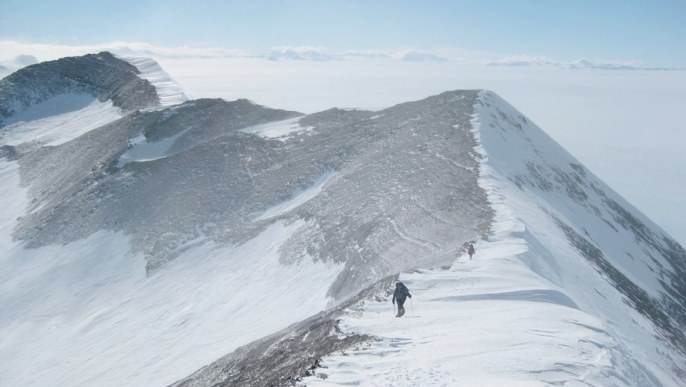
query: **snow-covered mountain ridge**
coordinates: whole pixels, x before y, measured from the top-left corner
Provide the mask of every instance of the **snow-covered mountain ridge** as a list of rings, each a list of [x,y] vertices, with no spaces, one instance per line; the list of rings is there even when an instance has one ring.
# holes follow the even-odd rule
[[[340,385],[506,385],[679,386],[684,384],[683,287],[684,251],[601,182],[518,112],[492,93],[482,92],[475,108],[474,128],[483,154],[480,183],[489,193],[489,200],[496,210],[496,221],[488,239],[478,244],[476,260],[459,257],[449,270],[429,270],[400,276],[414,292],[416,312],[406,321],[389,321],[390,308],[386,299],[362,303],[348,309],[340,325],[345,333],[372,335],[379,340],[323,359],[301,384],[309,386]],[[650,261],[635,265],[640,256],[651,257]]]
[[[97,54],[91,54],[80,57],[66,58],[48,62],[40,63],[23,68],[0,80],[0,126],[13,122],[11,116],[16,115],[36,104],[43,102],[55,96],[72,94],[76,95],[87,93],[101,101],[112,100],[114,106],[127,111],[158,105],[159,101],[156,89],[150,82],[139,77],[140,72],[135,66],[117,58],[108,52],[104,52]]]
[[[477,112],[479,119],[490,129],[480,129],[479,133],[491,167],[531,198],[564,234],[568,242],[641,313],[653,321],[666,337],[682,351],[686,351],[686,297],[686,251],[663,231],[591,173],[538,128],[531,124],[512,107],[491,93],[483,93]],[[559,286],[566,280],[554,274],[553,267],[537,266],[536,271]],[[527,222],[525,208],[510,204],[520,218]],[[552,227],[537,225],[541,232]],[[537,238],[542,241],[547,238],[541,235]],[[505,151],[514,148],[520,152]],[[569,287],[572,292],[577,287]],[[507,186],[509,192],[514,190]]]
[[[24,144],[43,145],[60,145],[92,130],[117,120],[137,110],[161,108],[185,102],[186,98],[180,87],[152,60],[145,58],[129,58],[124,60],[104,51],[103,53],[36,64],[22,69],[0,81],[0,143],[13,146]]]
[[[154,87],[159,101],[95,121],[92,107],[70,110],[71,116],[35,116],[0,129],[0,211],[0,349],[0,385],[177,385],[294,385],[305,373],[321,375],[302,384],[412,385],[499,384],[679,385],[684,381],[685,251],[518,112],[491,92],[453,91],[375,112],[333,109],[310,115],[264,107],[246,100],[229,101],[206,99],[188,101],[153,62],[128,58],[139,72],[135,77]],[[393,319],[385,290],[398,272],[414,292],[417,318]],[[464,262],[463,245],[478,239],[476,261]],[[89,122],[88,130],[65,128],[63,123],[80,117]],[[336,357],[340,350],[361,361],[357,362]]]
[[[571,385],[614,386],[681,386],[684,382],[683,294],[684,250],[592,174],[516,110],[491,92],[481,92],[475,103],[472,127],[481,157],[479,185],[488,192],[488,201],[496,213],[489,237],[477,244],[477,258],[471,262],[464,254],[455,254],[453,265],[399,275],[415,294],[406,319],[394,319],[388,293],[383,290],[338,312],[337,337],[374,337],[343,349],[333,349],[328,357],[310,359],[314,367],[276,379],[275,385],[291,383],[299,375],[311,375],[296,383],[302,386],[351,385],[376,386],[479,386],[502,385],[531,386]],[[177,384],[181,386],[231,385],[254,385],[244,381],[239,383],[241,361],[220,360]],[[280,351],[299,326],[283,332],[282,342],[272,342],[273,351]],[[294,356],[309,350],[319,354],[321,347],[312,343],[301,344]],[[271,365],[274,355],[266,351],[262,363]]]

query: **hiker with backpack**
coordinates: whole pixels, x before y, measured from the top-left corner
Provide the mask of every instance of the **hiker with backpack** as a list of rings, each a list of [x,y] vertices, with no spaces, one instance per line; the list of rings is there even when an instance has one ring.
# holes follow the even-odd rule
[[[469,243],[468,252],[471,261],[472,258],[475,253],[475,249],[473,243]]]
[[[402,282],[398,281],[394,284],[396,285],[395,290],[393,296],[392,303],[395,304],[397,300],[398,311],[396,317],[402,317],[405,312],[403,305],[407,297],[411,298],[412,297],[407,287],[402,283]]]

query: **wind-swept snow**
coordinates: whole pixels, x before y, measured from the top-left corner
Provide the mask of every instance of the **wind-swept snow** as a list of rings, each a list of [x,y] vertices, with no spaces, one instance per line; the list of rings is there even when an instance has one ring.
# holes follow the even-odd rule
[[[165,157],[167,153],[178,138],[186,132],[184,131],[175,135],[155,142],[146,140],[146,136],[142,134],[134,138],[129,141],[130,145],[126,152],[121,155],[116,166],[120,168],[130,162],[140,162],[156,160]]]
[[[293,195],[293,197],[283,202],[268,209],[254,220],[264,220],[276,217],[287,213],[305,203],[319,194],[326,183],[333,176],[334,172],[328,172],[315,181],[312,186]]]
[[[484,154],[488,159],[486,171],[514,181],[499,181],[500,191],[506,191],[506,195],[521,198],[531,203],[544,204],[547,211],[571,224],[579,226],[587,230],[593,240],[598,243],[617,268],[654,295],[660,287],[659,267],[670,265],[660,255],[639,265],[635,264],[630,257],[640,257],[646,254],[637,239],[613,210],[607,207],[607,202],[613,201],[619,206],[626,208],[630,215],[654,230],[661,231],[657,226],[612,191],[608,186],[584,169],[582,165],[541,130],[493,93],[483,92],[476,107],[477,123],[481,128],[479,132]],[[516,205],[512,203],[508,206],[527,219],[532,204],[521,202]],[[528,185],[534,185],[523,192],[517,185]],[[541,231],[543,224],[536,228]]]
[[[624,366],[613,348],[615,344],[602,322],[582,312],[558,289],[552,288],[525,267],[515,256],[525,247],[517,237],[503,236],[499,241],[478,243],[476,261],[462,255],[449,270],[436,269],[401,275],[401,279],[415,296],[406,302],[406,315],[402,318],[393,317],[395,312],[389,298],[368,302],[350,310],[341,323],[342,331],[375,335],[379,339],[347,352],[333,355],[322,360],[315,376],[303,379],[302,384],[310,387],[340,385],[381,386],[538,386],[577,383],[600,386],[626,385],[617,366]]]
[[[132,64],[140,71],[139,77],[148,80],[156,89],[160,105],[164,107],[175,105],[185,102],[188,99],[179,84],[175,81],[161,68],[157,62],[152,59],[143,57],[122,57],[122,59]]]
[[[480,144],[477,151],[483,155],[479,184],[489,192],[489,201],[500,214],[510,213],[522,226],[520,235],[529,247],[529,252],[518,257],[530,270],[556,286],[585,312],[605,323],[607,333],[615,339],[617,352],[628,359],[625,368],[619,362],[614,371],[626,379],[620,385],[639,386],[678,385],[684,382],[679,374],[686,364],[683,353],[673,347],[683,345],[681,329],[666,318],[662,308],[669,308],[672,319],[679,320],[680,305],[670,305],[671,299],[663,294],[672,290],[662,286],[672,283],[673,276],[681,270],[672,259],[678,260],[678,251],[662,244],[667,238],[659,228],[596,177],[534,124],[493,93],[482,90],[475,106],[474,133]],[[502,214],[498,223],[502,224]]]
[[[293,135],[313,130],[313,127],[302,127],[298,122],[302,117],[295,117],[286,120],[253,126],[241,130],[242,132],[256,134],[263,138],[274,139],[278,139],[282,141],[285,141]]]
[[[61,94],[34,105],[7,119],[8,125],[0,130],[0,143],[4,145],[18,145],[22,143],[33,141],[39,142],[43,145],[58,145],[71,140],[89,131],[121,118],[124,114],[118,108],[114,107],[111,100],[101,102],[90,94]]]
[[[279,264],[278,252],[280,243],[298,228],[297,224],[287,226],[275,224],[254,240],[235,248],[215,249],[212,244],[198,241],[198,245],[155,276],[145,277],[143,257],[128,254],[127,238],[100,232],[85,240],[66,245],[42,248],[35,251],[23,251],[19,246],[3,253],[2,294],[0,298],[0,366],[3,385],[42,386],[162,386],[167,385],[226,353],[323,310],[329,301],[325,294],[338,272],[337,265],[316,263],[306,259],[287,265]],[[9,277],[6,273],[24,273]]]

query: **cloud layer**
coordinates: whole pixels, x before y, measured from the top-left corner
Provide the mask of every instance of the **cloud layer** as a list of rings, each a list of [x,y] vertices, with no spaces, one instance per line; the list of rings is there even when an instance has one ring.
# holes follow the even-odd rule
[[[490,66],[521,67],[553,67],[565,69],[585,69],[608,70],[681,70],[676,68],[664,68],[642,67],[635,61],[625,61],[597,59],[580,58],[574,61],[566,62],[552,59],[546,56],[537,56],[518,55],[506,57],[485,63]]]
[[[502,56],[486,53],[467,52],[447,49],[433,50],[400,49],[394,50],[352,50],[336,51],[325,47],[303,46],[281,46],[273,47],[264,52],[250,52],[242,50],[217,47],[161,46],[140,42],[114,42],[91,45],[76,45],[25,43],[9,40],[0,40],[0,66],[4,66],[7,70],[14,70],[36,62],[103,51],[109,51],[122,56],[141,56],[170,59],[236,59],[245,58],[275,61],[305,61],[322,62],[356,60],[395,60],[405,62],[444,62],[462,64],[510,67],[551,67],[563,69],[624,70],[674,70],[676,69],[640,67],[638,60],[613,60],[580,58],[573,61],[563,61],[544,56],[517,55],[511,56]]]

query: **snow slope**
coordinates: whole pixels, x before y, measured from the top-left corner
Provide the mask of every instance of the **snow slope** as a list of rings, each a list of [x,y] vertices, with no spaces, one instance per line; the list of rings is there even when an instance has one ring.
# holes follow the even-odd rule
[[[276,122],[249,127],[241,130],[242,132],[256,134],[261,137],[266,138],[274,138],[285,141],[297,134],[312,130],[312,127],[302,127],[298,122],[301,117],[295,117],[293,118]]]
[[[146,260],[140,250],[132,249],[131,235],[102,229],[74,242],[30,248],[14,234],[19,220],[44,207],[31,201],[31,188],[19,165],[33,152],[42,154],[74,140],[74,146],[100,128],[132,113],[115,106],[110,98],[102,100],[90,93],[65,93],[57,87],[54,95],[46,98],[34,93],[30,104],[8,117],[0,132],[0,146],[22,146],[5,159],[0,151],[0,255],[0,368],[0,386],[134,386],[167,385],[227,352],[308,317],[326,308],[332,302],[326,291],[342,269],[334,262],[314,262],[305,252],[287,262],[281,262],[283,242],[306,226],[304,221],[272,221],[262,232],[240,244],[216,244],[199,229],[195,238],[175,245],[177,259],[153,276],[146,276]],[[179,111],[174,106],[187,100],[180,87],[151,59],[127,58],[140,72],[137,76],[150,82],[158,93],[159,105],[149,110],[168,109],[158,113],[169,119]],[[119,157],[118,169],[132,162],[140,163],[164,158],[168,150],[185,131],[154,142],[142,134],[130,139],[129,146]],[[318,193],[328,174],[312,188],[297,192],[286,202],[274,207],[279,214],[294,210]],[[68,58],[39,68],[45,78],[57,77],[53,71],[61,66],[79,66],[81,58]],[[82,147],[99,154],[97,146],[111,148],[116,145],[106,136],[102,142]],[[75,163],[62,163],[67,158],[56,157],[53,167],[59,170],[80,167]],[[24,83],[16,82],[15,90],[21,93]],[[83,153],[78,150],[69,154],[77,159]],[[69,186],[63,178],[56,186]],[[40,81],[26,76],[28,83]],[[88,173],[90,165],[77,173]],[[310,302],[300,303],[305,296]]]
[[[377,386],[544,386],[559,385],[612,386],[639,386],[680,385],[669,373],[656,367],[653,361],[643,363],[636,360],[606,322],[585,312],[561,289],[531,271],[524,261],[537,253],[522,236],[525,227],[503,210],[499,215],[495,232],[488,240],[476,244],[477,253],[473,261],[461,254],[449,269],[422,270],[399,276],[415,296],[406,302],[406,317],[393,318],[395,311],[387,295],[351,308],[340,324],[345,333],[369,334],[379,338],[360,347],[324,358],[313,376],[304,379],[301,384],[308,387],[342,385]]]
[[[12,240],[11,233],[26,204],[25,189],[20,187],[17,163],[0,160],[0,179],[5,182],[0,189],[0,266],[4,267],[0,274],[0,386],[136,386],[167,385],[228,352],[325,309],[330,301],[326,291],[340,271],[340,266],[332,263],[313,262],[306,258],[286,264],[280,261],[279,249],[284,241],[303,226],[304,222],[275,222],[255,238],[239,246],[217,246],[201,238],[186,243],[179,258],[152,277],[145,276],[145,261],[142,255],[131,253],[128,238],[121,234],[100,231],[83,240],[64,245],[55,245],[26,250],[22,244]]]
[[[120,109],[114,106],[110,100],[103,102],[89,94],[62,94],[34,105],[10,118],[0,132],[0,144],[7,145],[17,145],[28,142],[35,141],[45,146],[53,146],[62,144],[94,129],[121,118],[125,115]]]
[[[595,385],[599,386],[626,385],[624,360],[615,349],[616,343],[601,321],[581,311],[564,293],[537,277],[518,260],[516,254],[525,252],[526,246],[517,236],[502,234],[497,241],[480,243],[477,247],[476,261],[462,255],[449,270],[433,269],[400,276],[415,296],[406,303],[406,317],[393,318],[393,306],[386,297],[379,301],[371,301],[351,310],[341,323],[344,332],[372,334],[379,339],[352,350],[325,358],[314,376],[304,379],[301,384],[309,387],[339,385],[384,386],[497,386]]]
[[[628,210],[654,233],[662,232],[587,171],[584,176],[595,188],[596,195],[555,189],[560,180],[543,178],[547,172],[541,165],[579,170],[580,165],[541,131],[494,94],[482,91],[475,108],[474,133],[481,145],[476,149],[482,156],[480,185],[489,192],[489,200],[496,213],[496,222],[488,239],[478,243],[475,260],[459,255],[449,270],[423,270],[400,275],[415,297],[406,303],[406,318],[394,318],[389,294],[381,294],[375,299],[350,308],[340,324],[346,334],[371,334],[379,340],[324,358],[313,376],[305,378],[300,385],[313,386],[348,385],[373,386],[540,386],[563,385],[608,386],[683,386],[686,357],[665,340],[665,329],[649,314],[635,306],[636,300],[617,279],[624,275],[638,285],[658,303],[665,291],[659,280],[668,281],[665,270],[679,271],[634,234],[634,230],[613,217],[602,199],[608,197]],[[593,265],[570,237],[572,227],[599,245],[603,254],[622,274],[604,271]],[[531,168],[540,173],[540,180],[529,186],[525,180],[532,177]],[[637,265],[621,260],[626,256],[642,259]]]
[[[510,209],[525,226],[524,238],[538,253],[524,260],[533,271],[560,287],[586,311],[610,324],[614,333],[623,340],[637,358],[649,364],[655,360],[644,353],[649,347],[661,352],[661,342],[669,342],[681,350],[675,365],[665,358],[667,368],[684,366],[682,354],[686,351],[684,336],[686,320],[684,276],[686,269],[686,252],[658,227],[586,169],[541,130],[492,92],[482,92],[475,111],[480,141],[487,159],[486,166],[482,170],[482,185],[500,200],[489,199]],[[627,315],[639,311],[641,318],[628,319]],[[655,329],[662,340],[654,340]]]

